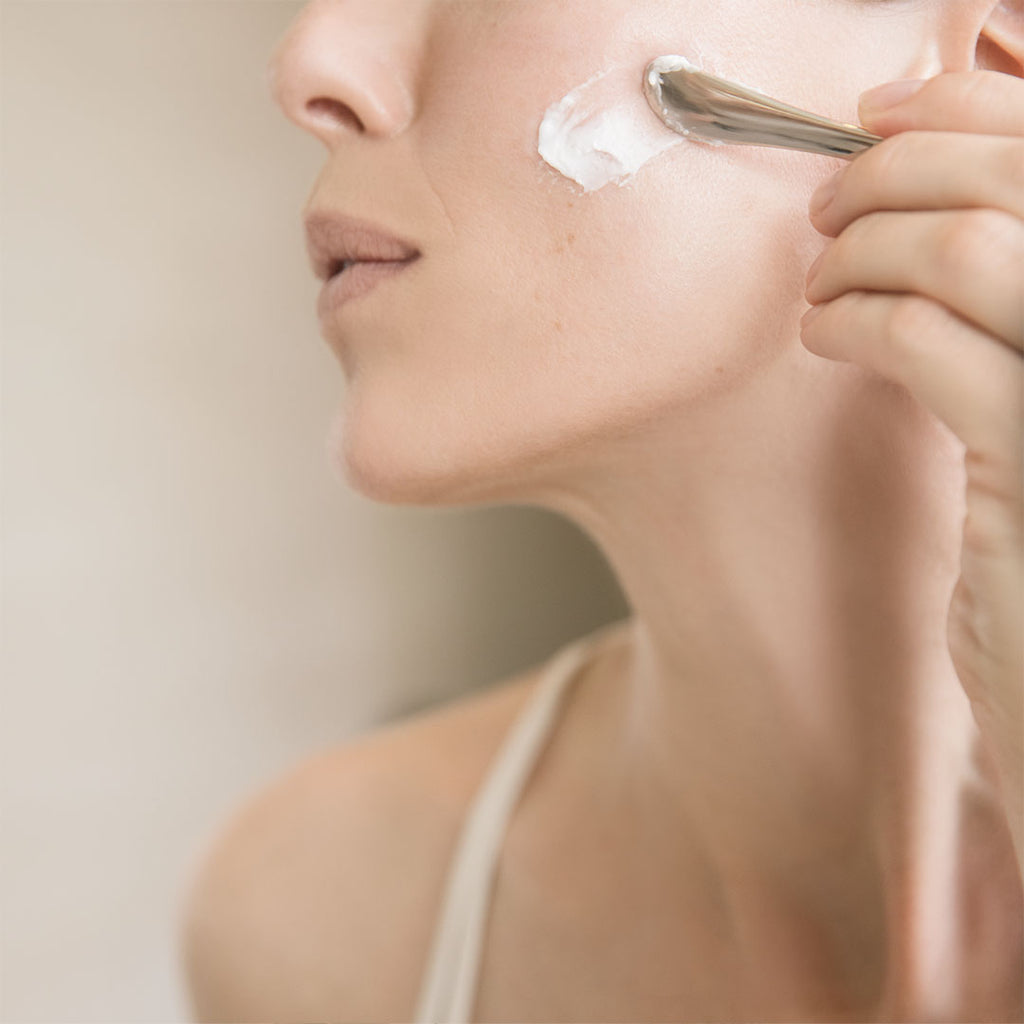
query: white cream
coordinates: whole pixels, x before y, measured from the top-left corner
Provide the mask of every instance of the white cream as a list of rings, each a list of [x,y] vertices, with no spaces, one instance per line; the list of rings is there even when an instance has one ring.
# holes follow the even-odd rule
[[[629,182],[648,161],[686,140],[667,128],[650,109],[642,91],[642,71],[621,65],[599,73],[555,103],[546,112],[539,130],[538,151],[544,161],[588,192],[600,189],[611,183],[621,186]]]

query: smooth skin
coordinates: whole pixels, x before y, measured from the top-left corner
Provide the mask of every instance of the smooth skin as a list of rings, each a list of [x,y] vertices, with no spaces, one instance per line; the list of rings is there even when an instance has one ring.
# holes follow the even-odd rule
[[[1021,514],[1020,193],[1024,7],[1015,0],[312,0],[283,39],[271,67],[274,96],[287,118],[327,149],[308,207],[373,220],[421,249],[416,265],[321,324],[346,379],[330,455],[352,485],[372,500],[425,505],[529,503],[564,515],[590,535],[612,566],[634,612],[622,644],[601,655],[572,694],[539,774],[512,818],[484,954],[477,1020],[1014,1021],[1024,1020],[1024,883],[1021,876]],[[898,80],[929,79],[920,93],[885,113],[862,106],[860,119],[886,140],[849,164],[809,154],[742,146],[679,145],[647,164],[630,184],[585,194],[538,158],[537,129],[547,107],[606,67],[635,68],[666,52],[707,60],[711,70],[823,115],[853,122],[864,90]],[[223,905],[322,908],[323,922],[347,922],[352,961],[320,970],[286,936],[309,932],[301,915],[257,948],[241,909],[234,928],[205,912],[203,950],[226,949],[278,1002],[233,983],[240,1019],[372,1019],[381,997],[358,954],[394,882],[390,847],[337,871],[340,839],[318,842],[325,821],[342,834],[381,835],[377,793],[343,822],[329,801],[296,819],[267,814],[257,832],[322,852],[323,869],[282,881],[276,840],[262,859],[241,839],[213,877],[237,880],[236,861],[260,865]],[[478,779],[495,751],[492,745],[450,768],[461,781]],[[436,733],[426,734],[394,764],[415,765],[437,754]],[[813,191],[842,167],[833,204],[810,215]],[[375,955],[376,978],[393,968],[413,994],[415,967]],[[409,934],[411,922],[391,917],[375,927],[388,936]],[[833,239],[809,287],[804,279],[825,238]],[[350,994],[333,1002],[317,995],[336,982]],[[439,879],[448,863],[439,858],[418,868]],[[318,792],[347,788],[319,775]],[[809,301],[821,312],[800,326]]]
[[[959,569],[948,618],[948,649],[984,740],[997,766],[1001,796],[1020,871],[1024,878],[1024,231],[1024,81],[990,70],[888,84],[861,97],[861,123],[887,139],[822,184],[811,199],[810,214],[816,229],[833,239],[808,272],[806,297],[813,305],[802,321],[802,341],[810,351],[830,359],[859,364],[903,386],[954,431],[965,445],[966,509]]]

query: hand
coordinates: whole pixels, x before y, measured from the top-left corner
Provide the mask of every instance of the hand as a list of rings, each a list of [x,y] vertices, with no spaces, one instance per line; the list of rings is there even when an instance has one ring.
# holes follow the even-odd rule
[[[885,141],[864,152],[820,187],[811,201],[811,223],[832,241],[808,274],[807,300],[814,305],[802,322],[802,343],[814,354],[862,365],[900,384],[944,422],[966,446],[966,507],[960,573],[948,613],[947,638],[952,661],[999,775],[1001,794],[1018,861],[1024,870],[1024,80],[990,71],[945,73],[922,83],[895,83],[905,96],[883,109],[876,89],[861,98],[860,121]]]

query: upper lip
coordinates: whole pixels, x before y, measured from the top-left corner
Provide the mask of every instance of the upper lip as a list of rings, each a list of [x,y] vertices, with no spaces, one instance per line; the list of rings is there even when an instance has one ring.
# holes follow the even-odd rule
[[[415,247],[374,224],[367,221],[323,210],[309,212],[305,219],[308,252],[316,276],[326,282],[347,262],[403,262],[417,258],[421,254]]]

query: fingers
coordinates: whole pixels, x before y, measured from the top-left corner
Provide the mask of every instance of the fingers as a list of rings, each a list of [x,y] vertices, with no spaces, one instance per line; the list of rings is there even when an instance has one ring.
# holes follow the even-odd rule
[[[939,302],[967,321],[1020,350],[1024,350],[1024,222],[1001,211],[980,209],[969,211],[881,212],[869,213],[856,220],[823,252],[808,274],[807,300],[813,304],[831,301],[847,291],[912,292]]]
[[[930,79],[914,94],[896,105],[881,110],[878,97],[884,95],[882,89],[869,91],[861,99],[859,115],[862,124],[871,131],[886,136],[909,130],[963,132],[1024,137],[1024,118],[1020,115],[1024,106],[1024,81],[1013,75],[987,70],[961,72],[947,72]]]
[[[857,363],[901,385],[942,420],[974,454],[992,462],[1000,470],[992,476],[1008,497],[1019,502],[1024,468],[1024,435],[1019,428],[1024,412],[1024,362],[1019,353],[999,343],[933,301],[919,296],[852,291],[807,313],[802,326],[802,342],[811,351],[828,358]]]
[[[835,237],[857,218],[872,210],[904,210],[994,208],[1024,219],[1024,139],[984,135],[957,135],[953,141],[947,133],[923,131],[899,134],[866,151],[821,186],[812,201],[811,220],[818,232]],[[955,160],[950,156],[955,143]]]

